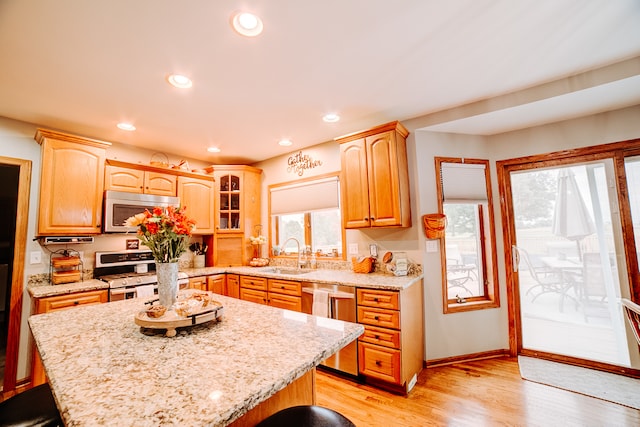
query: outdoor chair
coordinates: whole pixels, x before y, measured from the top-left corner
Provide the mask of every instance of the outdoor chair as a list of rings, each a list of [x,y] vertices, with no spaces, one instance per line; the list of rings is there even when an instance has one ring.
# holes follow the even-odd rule
[[[532,302],[542,295],[551,293],[560,294],[559,309],[561,313],[564,308],[564,302],[565,298],[573,299],[577,306],[577,300],[572,296],[567,294],[568,290],[574,287],[575,283],[570,277],[557,270],[542,266],[538,267],[533,264],[531,258],[526,250],[518,247],[514,247],[516,250],[518,266],[522,260],[526,267],[527,272],[533,280],[534,284],[526,291],[526,295],[533,295]]]

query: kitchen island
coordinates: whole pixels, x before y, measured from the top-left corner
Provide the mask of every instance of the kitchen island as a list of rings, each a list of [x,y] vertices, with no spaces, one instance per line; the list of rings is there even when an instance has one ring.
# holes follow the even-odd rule
[[[67,426],[122,425],[150,426],[169,425],[209,426],[250,425],[284,407],[300,404],[312,404],[315,400],[315,367],[323,360],[358,337],[364,330],[361,325],[312,316],[215,295],[225,308],[221,321],[187,328],[171,338],[156,334],[145,334],[134,322],[134,315],[144,308],[143,299],[136,299],[84,307],[32,316],[29,322],[60,412]]]

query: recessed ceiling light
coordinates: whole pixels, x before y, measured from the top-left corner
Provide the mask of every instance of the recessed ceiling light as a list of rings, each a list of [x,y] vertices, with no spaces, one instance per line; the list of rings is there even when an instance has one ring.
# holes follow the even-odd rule
[[[129,123],[127,123],[121,122],[123,123],[118,123],[117,126],[119,129],[127,131],[135,131],[136,129],[136,128],[133,124]]]
[[[167,81],[173,86],[177,88],[185,89],[187,88],[191,88],[193,84],[190,78],[186,76],[178,74],[172,74],[167,77]]]
[[[263,24],[260,18],[256,15],[251,13],[245,12],[236,12],[232,17],[231,23],[234,30],[238,33],[245,36],[250,37],[254,37],[259,35],[263,30]]]
[[[324,121],[328,123],[332,123],[336,122],[340,120],[340,116],[338,114],[334,113],[329,113],[323,116],[323,121]]]
[[[290,146],[294,143],[288,139],[281,139],[278,144],[281,146]]]
[[[220,148],[216,147],[208,147],[207,150],[208,152],[213,153],[218,153],[222,150]]]

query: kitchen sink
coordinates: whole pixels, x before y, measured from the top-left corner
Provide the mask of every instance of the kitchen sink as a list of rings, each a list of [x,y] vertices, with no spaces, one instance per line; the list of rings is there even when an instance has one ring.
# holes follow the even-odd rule
[[[291,275],[295,275],[306,274],[311,272],[311,270],[299,269],[291,268],[287,268],[271,267],[270,271],[277,274]]]

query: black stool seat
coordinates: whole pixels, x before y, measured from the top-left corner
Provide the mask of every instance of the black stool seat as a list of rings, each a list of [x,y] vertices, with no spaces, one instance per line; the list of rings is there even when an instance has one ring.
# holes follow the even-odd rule
[[[8,399],[0,403],[0,426],[41,427],[63,427],[62,421],[49,385],[46,383],[27,390]]]
[[[297,406],[284,409],[270,416],[259,423],[256,427],[356,427],[351,421],[341,414],[330,409],[318,406],[304,405],[306,406]]]

